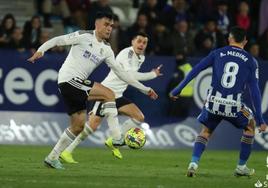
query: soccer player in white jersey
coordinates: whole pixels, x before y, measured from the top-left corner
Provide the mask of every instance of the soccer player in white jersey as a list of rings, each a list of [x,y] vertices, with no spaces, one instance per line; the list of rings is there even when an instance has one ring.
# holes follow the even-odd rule
[[[105,40],[109,38],[112,30],[113,20],[113,14],[100,12],[96,15],[95,27],[95,31],[79,31],[69,34],[52,38],[39,47],[37,51],[28,61],[33,62],[42,57],[47,50],[55,46],[72,45],[69,53],[65,61],[59,71],[58,78],[58,84],[60,92],[63,97],[70,119],[70,125],[63,133],[50,153],[45,159],[45,164],[49,167],[57,169],[65,169],[59,160],[59,156],[64,150],[75,138],[83,129],[85,124],[87,124],[86,115],[86,100],[95,100],[103,102],[103,108],[102,113],[107,119],[108,125],[111,132],[112,139],[107,139],[106,144],[115,152],[119,152],[119,151],[115,144],[119,145],[123,143],[123,139],[119,125],[117,115],[118,113],[115,102],[115,95],[111,90],[99,83],[87,80],[88,76],[92,73],[97,66],[104,62],[112,69],[117,76],[153,99],[158,97],[156,93],[150,88],[146,87],[129,74],[116,63],[113,51],[110,46]]]
[[[124,49],[117,55],[116,60],[124,70],[135,77],[141,81],[150,80],[162,75],[160,71],[161,66],[158,67],[149,72],[144,73],[138,72],[145,59],[144,52],[147,46],[148,40],[148,36],[144,33],[137,33],[133,38],[132,42],[132,46],[128,47]],[[128,99],[123,96],[124,91],[127,89],[128,83],[122,80],[111,70],[106,78],[100,83],[102,84],[110,89],[115,93],[116,103],[117,108],[119,113],[125,115],[129,117],[123,124],[122,126],[132,127],[139,126],[144,120],[144,116],[140,109],[132,102]],[[97,102],[93,105],[93,109],[89,109],[90,113],[89,120],[90,121],[89,126],[85,126],[83,131],[78,135],[71,145],[68,146],[65,150],[60,156],[65,162],[70,163],[78,163],[73,159],[72,154],[73,150],[89,135],[93,133],[97,129],[101,122],[104,116],[100,114],[102,104],[101,102]],[[122,159],[122,155],[119,153],[114,153],[115,157]]]

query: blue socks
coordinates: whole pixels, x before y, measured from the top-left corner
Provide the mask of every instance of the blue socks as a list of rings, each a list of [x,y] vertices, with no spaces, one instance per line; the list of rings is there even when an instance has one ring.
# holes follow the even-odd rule
[[[238,165],[245,165],[250,156],[252,147],[254,140],[254,136],[244,135],[241,138],[241,143],[240,156]],[[191,162],[198,163],[204,150],[205,150],[208,140],[205,138],[201,136],[197,136],[197,138],[196,138],[193,150]]]
[[[240,157],[238,165],[245,165],[251,153],[251,149],[254,141],[254,136],[244,135],[241,138],[241,142]]]
[[[197,165],[199,161],[203,152],[204,151],[208,141],[207,139],[201,136],[197,136],[197,138],[196,138],[193,151],[192,156],[191,162],[197,163]]]

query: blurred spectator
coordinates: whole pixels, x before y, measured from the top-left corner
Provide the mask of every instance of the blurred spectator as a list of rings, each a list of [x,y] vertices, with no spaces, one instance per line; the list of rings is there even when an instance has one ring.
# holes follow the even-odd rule
[[[50,21],[51,15],[58,15],[62,17],[63,22],[64,26],[68,26],[73,24],[72,23],[69,9],[67,4],[65,0],[43,0],[42,5],[42,10],[44,18],[44,27],[50,27],[52,26]]]
[[[251,21],[249,14],[249,6],[247,2],[243,1],[241,1],[238,8],[238,13],[236,15],[236,25],[246,30],[247,32],[250,29]]]
[[[40,46],[41,45],[47,41],[51,38],[50,35],[50,34],[49,30],[43,29],[42,29],[38,43],[39,42],[38,46],[39,45]]]
[[[159,11],[161,11],[167,6],[167,2],[170,0],[157,0],[157,7]]]
[[[168,86],[168,93],[179,84],[187,75],[192,69],[192,65],[187,62],[187,56],[193,53],[194,47],[194,37],[192,33],[189,29],[187,20],[181,19],[177,19],[175,26],[175,30],[171,37],[173,44],[173,54],[176,59],[176,68],[172,78]],[[168,115],[183,118],[185,118],[189,116],[190,111],[192,104],[193,90],[193,86],[194,82],[192,81],[181,91],[179,99],[170,103],[168,111]]]
[[[39,47],[39,43],[41,31],[41,21],[39,16],[33,16],[30,21],[27,21],[24,26],[23,33],[23,41],[26,48],[27,49],[31,49],[33,50],[38,48]]]
[[[250,27],[248,38],[252,40],[255,40],[256,41],[258,36],[259,20],[260,5],[261,1],[260,0],[258,1],[247,1],[249,5],[250,9],[249,14],[251,22]]]
[[[195,37],[195,44],[197,51],[199,55],[206,55],[209,50],[216,48],[223,47],[226,43],[224,36],[221,32],[217,30],[217,26],[215,20],[211,19],[209,19],[206,23],[203,29],[199,31]]]
[[[10,41],[11,37],[12,34],[14,29],[16,26],[16,21],[13,15],[11,14],[6,14],[3,19],[1,23],[0,30],[0,47],[5,47],[8,42]]]
[[[91,30],[95,28],[95,17],[98,11],[99,12],[108,12],[113,13],[113,12],[110,6],[110,0],[98,0],[94,2],[93,2],[89,11],[88,17],[89,19],[89,29]]]
[[[139,8],[140,6],[140,0],[132,0],[132,7],[135,8]]]
[[[74,22],[77,24],[80,29],[86,30],[88,27],[88,13],[90,9],[90,4],[91,6],[90,0],[66,0],[67,3],[72,16],[74,18]]]
[[[170,32],[165,26],[159,23],[157,23],[154,28],[153,36],[154,48],[154,54],[157,55],[167,56],[168,55],[172,55],[172,39],[170,36],[171,33]]]
[[[150,24],[155,24],[159,22],[160,16],[160,12],[158,8],[157,7],[157,0],[145,0],[145,3],[143,4],[142,5],[140,9],[139,8],[139,13],[137,14],[141,13],[145,13],[147,16]]]
[[[260,5],[259,18],[259,33],[258,31],[259,36],[262,35],[265,30],[268,29],[268,20],[267,22],[268,14],[268,1],[266,0],[262,0]]]
[[[207,19],[212,17],[215,10],[216,5],[216,1],[214,0],[191,0],[190,7],[189,6],[189,11],[190,11],[193,16],[194,14],[193,20],[195,23],[199,25],[205,23]]]
[[[187,5],[186,1],[184,0],[172,0],[172,6],[166,6],[163,11],[162,14],[162,23],[171,30],[173,30],[174,25],[177,18],[178,19],[191,20]]]
[[[122,30],[120,23],[119,17],[116,14],[114,17],[114,23],[112,32],[110,37],[110,41],[111,47],[116,55],[117,54],[124,48],[127,47],[129,43],[127,42],[127,38],[124,30]]]
[[[173,42],[173,53],[178,61],[186,59],[189,55],[193,54],[194,50],[194,37],[192,32],[190,30],[189,32],[188,22],[185,20],[178,20],[175,25],[175,30],[172,35],[171,37]]]
[[[150,42],[148,44],[146,51],[147,54],[151,54],[153,52],[153,48],[154,44],[152,43],[155,42],[151,39],[153,39],[153,32],[152,28],[148,23],[148,19],[146,14],[142,13],[138,14],[138,15],[135,23],[127,29],[128,44],[129,43],[135,35],[140,32],[145,33],[147,34]]]
[[[265,60],[268,60],[268,29],[265,30],[265,31],[259,39],[259,43],[258,41],[260,48],[260,57]]]
[[[228,33],[228,30],[230,23],[231,22],[230,17],[228,13],[228,4],[224,1],[219,1],[217,5],[217,10],[215,14],[215,16],[217,20],[217,28],[225,35],[229,34]]]
[[[16,27],[15,27],[11,35],[11,39],[10,40],[7,44],[7,48],[11,49],[15,49],[19,51],[20,52],[24,51],[25,49],[23,42],[22,38],[23,40],[22,28]]]
[[[186,118],[189,116],[190,110],[192,108],[193,100],[193,93],[194,81],[191,81],[182,91],[179,96],[179,98],[175,101],[170,101],[170,103],[168,106],[168,115],[171,116],[175,117]],[[187,75],[192,69],[191,63],[190,65],[185,58],[178,61],[177,59],[176,62],[177,66],[172,78],[168,85],[167,89],[168,93],[180,83]]]
[[[38,43],[38,46],[40,46],[51,38],[51,32],[47,29],[42,29]],[[65,52],[65,50],[64,46],[57,46],[49,50],[51,52],[56,52],[60,53]]]
[[[157,0],[157,6],[158,10],[161,10],[159,11],[163,10],[163,9],[167,4],[168,0]],[[133,1],[132,6],[134,8],[140,8],[140,0],[131,0]]]
[[[259,59],[260,49],[259,45],[258,44],[254,42],[254,43],[249,44],[249,48],[248,51],[252,56],[258,60]]]

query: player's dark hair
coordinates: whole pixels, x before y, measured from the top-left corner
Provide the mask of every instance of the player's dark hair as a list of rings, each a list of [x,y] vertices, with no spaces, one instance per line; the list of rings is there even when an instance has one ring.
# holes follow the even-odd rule
[[[95,19],[95,20],[105,18],[109,18],[107,19],[113,20],[114,19],[114,15],[112,13],[108,12],[97,12]]]
[[[143,32],[137,32],[132,38],[132,40],[139,36],[146,37],[144,38],[149,38],[147,34]]]
[[[113,15],[113,20],[116,21],[120,21],[119,16],[116,14]]]
[[[235,26],[231,28],[230,31],[230,35],[232,35],[233,39],[234,37],[235,42],[240,43],[244,41],[246,37],[246,31],[243,29],[237,26]]]

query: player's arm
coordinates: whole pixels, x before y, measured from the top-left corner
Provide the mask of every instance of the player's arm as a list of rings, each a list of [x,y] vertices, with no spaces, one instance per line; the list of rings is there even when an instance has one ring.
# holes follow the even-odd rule
[[[187,75],[183,81],[176,87],[171,91],[169,95],[172,99],[176,99],[177,97],[181,92],[184,87],[194,78],[203,70],[207,68],[212,65],[212,64],[214,60],[214,54],[212,51],[209,55],[204,58],[195,66],[193,68]]]
[[[118,63],[121,67],[122,68],[134,77],[136,80],[141,81],[145,81],[150,80],[162,75],[161,70],[162,65],[161,65],[154,69],[153,68],[151,72],[142,72],[134,71],[132,67],[131,67],[127,61],[129,60],[129,50],[125,50],[127,49],[123,50],[117,55],[116,59],[116,63]]]
[[[258,70],[257,63],[255,60],[254,65],[255,65],[253,69],[252,73],[249,79],[248,84],[251,96],[251,97],[255,111],[255,113],[256,119],[261,126],[261,131],[265,131],[266,127],[266,124],[264,120],[262,115],[261,102],[261,94],[258,83]]]
[[[110,55],[105,61],[106,63],[120,79],[124,81],[130,85],[136,88],[142,92],[143,93],[147,95],[151,98],[154,99],[156,99],[158,96],[154,91],[152,88],[144,86],[144,85],[134,78],[132,74],[130,74],[122,67],[121,67],[119,63],[116,63],[113,53],[110,53]]]
[[[151,80],[159,76],[160,76],[164,75],[161,73],[161,69],[162,65],[158,66],[158,67],[153,69],[152,71],[148,72],[141,72],[133,71],[129,70],[128,72],[133,75],[133,77],[137,79],[139,81],[144,81]]]
[[[42,57],[46,51],[56,46],[61,46],[72,45],[77,44],[84,40],[85,40],[85,35],[81,35],[85,32],[77,31],[66,35],[64,35],[58,36],[51,39],[42,44],[38,49],[33,55],[32,57],[27,60],[33,63],[34,63],[34,61]]]

